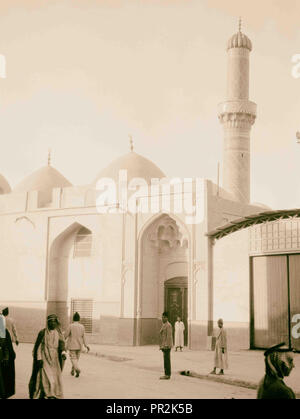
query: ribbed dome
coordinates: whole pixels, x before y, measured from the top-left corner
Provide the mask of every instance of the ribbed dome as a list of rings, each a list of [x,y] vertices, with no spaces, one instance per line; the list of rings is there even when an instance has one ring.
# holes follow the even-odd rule
[[[9,184],[5,178],[5,177],[0,174],[0,194],[6,194],[11,192],[11,188]]]
[[[252,49],[252,45],[251,41],[246,35],[239,31],[230,38],[228,42],[227,49],[228,50],[232,48],[247,48],[250,52]]]
[[[63,187],[68,187],[72,185],[63,175],[54,168],[49,165],[39,169],[28,176],[23,180],[14,188],[14,192],[42,191],[49,190],[54,188]]]
[[[133,178],[142,178],[148,182],[146,183],[150,183],[152,178],[164,178],[165,174],[152,162],[144,157],[132,151],[127,154],[115,160],[108,166],[100,172],[96,178],[93,183],[96,184],[99,179],[106,177],[114,179],[117,182],[119,178],[119,170],[127,170],[127,178],[128,182]]]

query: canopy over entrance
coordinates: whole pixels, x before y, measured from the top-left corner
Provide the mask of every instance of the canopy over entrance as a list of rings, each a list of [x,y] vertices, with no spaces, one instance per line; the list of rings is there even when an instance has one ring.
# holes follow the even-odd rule
[[[266,222],[276,221],[276,220],[292,218],[300,218],[300,209],[290,209],[286,210],[282,210],[266,211],[262,212],[236,219],[216,229],[205,234],[212,239],[219,239],[237,231],[241,230],[248,227]]]

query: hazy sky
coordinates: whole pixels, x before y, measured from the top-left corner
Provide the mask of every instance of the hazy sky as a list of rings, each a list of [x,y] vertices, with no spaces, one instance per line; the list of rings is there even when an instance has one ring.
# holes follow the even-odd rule
[[[300,145],[296,144],[295,132],[300,129],[300,79],[291,77],[292,56],[300,53],[300,0],[190,0],[0,0],[0,54],[5,55],[7,63],[7,79],[0,79],[0,112],[1,142],[0,171],[13,187],[26,175],[46,164],[48,147],[52,147],[52,163],[74,184],[86,184],[91,182],[99,171],[114,159],[129,151],[128,133],[134,136],[135,151],[151,159],[169,176],[196,176],[216,180],[218,161],[222,162],[222,129],[217,118],[217,104],[225,100],[227,55],[226,42],[237,29],[238,16],[243,16],[243,30],[252,41],[250,84],[250,97],[258,106],[258,116],[251,135],[252,165],[252,201],[264,203],[274,208],[300,207]]]

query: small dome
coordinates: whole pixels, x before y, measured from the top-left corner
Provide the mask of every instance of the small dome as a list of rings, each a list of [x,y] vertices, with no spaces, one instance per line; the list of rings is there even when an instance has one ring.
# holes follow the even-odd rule
[[[250,52],[252,49],[252,44],[250,39],[244,34],[240,31],[239,31],[230,38],[228,42],[227,49],[228,50],[232,48],[245,48],[249,50]]]
[[[11,188],[9,184],[5,178],[4,176],[0,175],[0,194],[6,194],[11,192]]]
[[[61,187],[61,188],[66,187],[72,186],[72,184],[59,172],[54,168],[49,165],[39,169],[28,176],[23,180],[14,188],[14,192],[43,191]]]
[[[160,179],[165,177],[165,175],[154,163],[142,156],[132,151],[127,154],[115,160],[108,166],[100,172],[92,184],[96,184],[98,180],[105,177],[115,179],[113,180],[118,181],[119,177],[119,170],[127,170],[127,179],[128,183],[132,178],[137,178],[137,177],[145,179],[149,184],[152,178],[158,178]]]

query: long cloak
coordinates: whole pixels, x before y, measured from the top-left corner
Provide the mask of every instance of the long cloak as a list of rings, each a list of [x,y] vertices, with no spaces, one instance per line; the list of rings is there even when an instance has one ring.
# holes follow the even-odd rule
[[[37,385],[38,374],[40,369],[38,365],[38,358],[37,360],[39,346],[41,345],[44,340],[46,329],[42,329],[39,333],[36,340],[33,351],[33,362],[32,373],[29,384],[29,395],[30,399],[33,399],[36,391]],[[63,339],[60,339],[59,342],[58,351],[58,355],[59,363],[61,371],[63,370],[64,362],[62,358],[62,353],[65,349],[65,344]],[[45,394],[43,390],[41,390],[40,394],[40,398],[44,398]]]
[[[185,327],[183,322],[181,321],[176,321],[175,324],[175,348],[184,346],[184,333]]]
[[[267,374],[266,374],[264,378],[260,382],[257,394],[257,399],[297,399],[292,389],[286,385],[282,379],[278,377],[273,377]]]
[[[217,335],[215,350],[215,365],[213,365],[217,368],[223,369],[223,370],[228,368],[228,363],[227,342],[227,336],[226,332],[223,327],[221,328],[220,329],[218,337]],[[222,348],[224,349],[224,353],[222,352]]]

